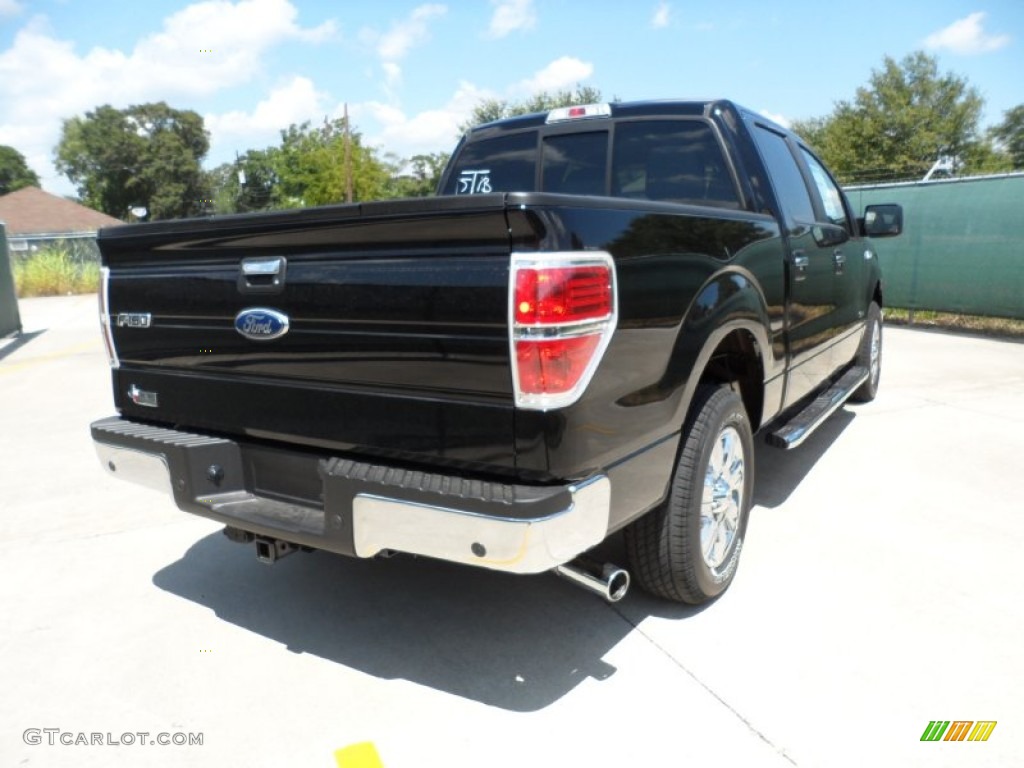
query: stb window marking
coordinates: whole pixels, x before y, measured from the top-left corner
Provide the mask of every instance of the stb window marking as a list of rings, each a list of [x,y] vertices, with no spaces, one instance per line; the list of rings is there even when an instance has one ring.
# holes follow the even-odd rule
[[[489,177],[490,169],[482,169],[480,170],[465,170],[461,171],[458,181],[459,185],[456,194],[484,194],[492,192],[491,182]]]

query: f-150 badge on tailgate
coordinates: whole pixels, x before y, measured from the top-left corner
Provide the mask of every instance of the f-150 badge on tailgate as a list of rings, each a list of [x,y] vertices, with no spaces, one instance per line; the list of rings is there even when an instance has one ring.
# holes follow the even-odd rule
[[[234,323],[235,329],[242,335],[253,340],[269,340],[281,337],[288,332],[290,325],[288,316],[276,310],[265,308],[250,308],[241,311],[236,316]]]
[[[151,325],[151,313],[119,313],[116,317],[116,323],[118,327],[143,328],[149,328]]]

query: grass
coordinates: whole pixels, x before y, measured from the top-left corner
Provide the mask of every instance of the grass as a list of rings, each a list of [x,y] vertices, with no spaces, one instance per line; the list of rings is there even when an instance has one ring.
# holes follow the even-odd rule
[[[95,292],[99,289],[100,272],[99,265],[94,263],[77,263],[70,255],[68,249],[58,246],[53,246],[43,249],[26,260],[14,261],[13,272],[18,298],[79,294]]]
[[[922,327],[953,331],[967,332],[1001,338],[1024,339],[1024,320],[970,315],[923,310],[915,310],[886,308],[884,314],[886,323],[916,327]]]

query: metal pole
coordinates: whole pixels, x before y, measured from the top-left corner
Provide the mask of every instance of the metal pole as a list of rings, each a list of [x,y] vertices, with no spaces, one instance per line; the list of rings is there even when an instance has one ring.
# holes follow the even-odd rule
[[[344,119],[345,129],[344,152],[344,161],[346,177],[346,202],[350,204],[353,200],[353,184],[351,162],[351,134],[349,124],[347,101],[344,105]]]

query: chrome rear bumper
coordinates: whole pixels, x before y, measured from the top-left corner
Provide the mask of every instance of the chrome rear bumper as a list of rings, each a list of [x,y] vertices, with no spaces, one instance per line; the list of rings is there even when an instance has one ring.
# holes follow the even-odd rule
[[[601,474],[574,485],[539,487],[497,483],[358,463],[347,459],[314,457],[295,459],[314,463],[323,486],[315,499],[287,501],[253,493],[252,469],[246,458],[246,447],[235,440],[199,435],[113,418],[92,424],[94,444],[102,466],[113,476],[171,493],[179,508],[257,535],[368,559],[384,551],[398,551],[513,573],[539,573],[567,562],[601,542],[608,533],[612,484]]]

